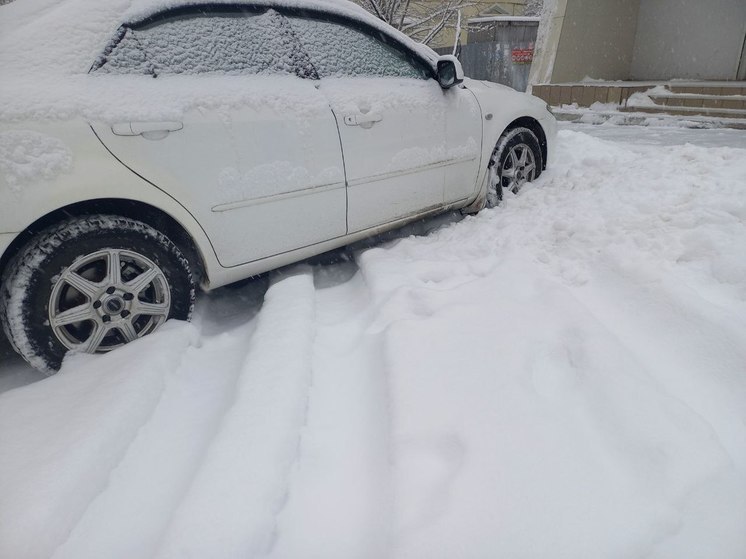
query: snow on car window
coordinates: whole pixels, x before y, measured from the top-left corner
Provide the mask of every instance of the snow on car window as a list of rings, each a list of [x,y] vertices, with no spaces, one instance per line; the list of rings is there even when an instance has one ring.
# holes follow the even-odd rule
[[[425,70],[409,60],[406,54],[359,30],[333,22],[301,18],[290,18],[291,25],[297,37],[303,46],[320,77],[341,76],[378,76],[403,77],[425,79],[429,77]]]
[[[207,14],[203,12],[174,18],[139,28],[126,28],[124,35],[104,60],[98,71],[106,73],[150,74],[156,76],[162,74],[198,74],[209,73],[232,74],[297,74],[303,77],[316,77],[308,58],[293,35],[287,20],[273,9],[262,14],[241,12]]]

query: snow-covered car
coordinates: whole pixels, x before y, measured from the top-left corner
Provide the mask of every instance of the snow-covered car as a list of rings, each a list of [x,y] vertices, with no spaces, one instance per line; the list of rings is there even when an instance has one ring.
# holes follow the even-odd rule
[[[67,351],[106,352],[152,332],[169,318],[189,319],[197,287],[211,289],[276,268],[432,214],[452,209],[474,212],[541,175],[556,131],[555,121],[542,101],[499,85],[465,79],[459,62],[416,43],[349,2],[328,0],[182,1],[22,0],[0,7],[0,274],[0,320],[13,347],[36,368],[53,373]]]

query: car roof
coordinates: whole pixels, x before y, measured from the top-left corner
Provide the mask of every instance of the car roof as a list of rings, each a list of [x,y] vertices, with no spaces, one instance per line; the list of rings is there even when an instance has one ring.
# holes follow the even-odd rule
[[[418,44],[346,0],[154,0],[16,0],[0,7],[0,122],[39,121],[56,121],[82,118],[90,121],[115,122],[126,118],[157,119],[175,118],[188,108],[199,105],[242,104],[260,103],[262,97],[251,92],[260,85],[253,82],[222,84],[219,94],[206,86],[210,78],[195,80],[190,90],[170,90],[168,95],[153,89],[154,84],[133,79],[117,80],[126,76],[113,76],[109,79],[93,79],[88,73],[92,65],[111,42],[122,25],[141,21],[161,12],[181,7],[214,4],[262,6],[325,12],[360,22],[385,33],[418,53],[433,68],[438,56],[429,48]],[[298,104],[293,86],[272,76],[277,95],[289,104]],[[308,104],[307,96],[300,102]]]
[[[85,73],[96,58],[103,50],[121,25],[137,22],[163,11],[181,7],[209,5],[238,5],[287,8],[321,11],[360,22],[389,35],[413,50],[432,65],[437,57],[432,49],[418,43],[387,25],[349,0],[17,0],[0,7],[0,71],[3,75],[24,74],[35,71],[59,74]]]

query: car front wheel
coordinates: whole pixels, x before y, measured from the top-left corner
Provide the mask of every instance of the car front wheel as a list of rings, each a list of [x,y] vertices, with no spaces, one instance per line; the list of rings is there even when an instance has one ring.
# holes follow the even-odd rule
[[[170,318],[185,319],[190,318],[195,296],[195,286],[189,263],[177,246],[164,235],[142,222],[117,216],[94,215],[70,220],[42,232],[13,259],[0,289],[0,320],[12,345],[34,367],[50,374],[57,371],[66,352],[105,353],[151,333]]]
[[[499,204],[505,192],[511,192],[515,194],[528,182],[535,180],[540,175],[543,168],[543,159],[539,141],[534,133],[526,128],[518,127],[507,131],[501,136],[489,162],[488,206],[493,207]]]

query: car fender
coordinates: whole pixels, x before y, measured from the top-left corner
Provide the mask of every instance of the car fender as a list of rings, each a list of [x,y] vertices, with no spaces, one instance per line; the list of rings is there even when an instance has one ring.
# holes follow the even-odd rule
[[[0,147],[5,143],[15,146],[2,167],[0,175],[0,234],[17,236],[38,220],[54,212],[75,204],[104,199],[120,199],[150,205],[171,216],[191,237],[203,260],[209,278],[211,271],[220,269],[215,253],[205,232],[193,216],[175,199],[124,166],[106,149],[85,121],[68,121],[3,123],[0,129]]]
[[[483,137],[481,159],[485,163],[480,170],[478,181],[480,188],[480,194],[475,201],[469,208],[474,208],[481,203],[483,207],[486,198],[487,184],[487,165],[500,137],[513,122],[520,118],[529,117],[537,121],[544,131],[547,142],[548,159],[556,134],[556,121],[549,111],[545,103],[540,99],[496,83],[466,79],[463,85],[474,94],[482,112],[483,126]]]

